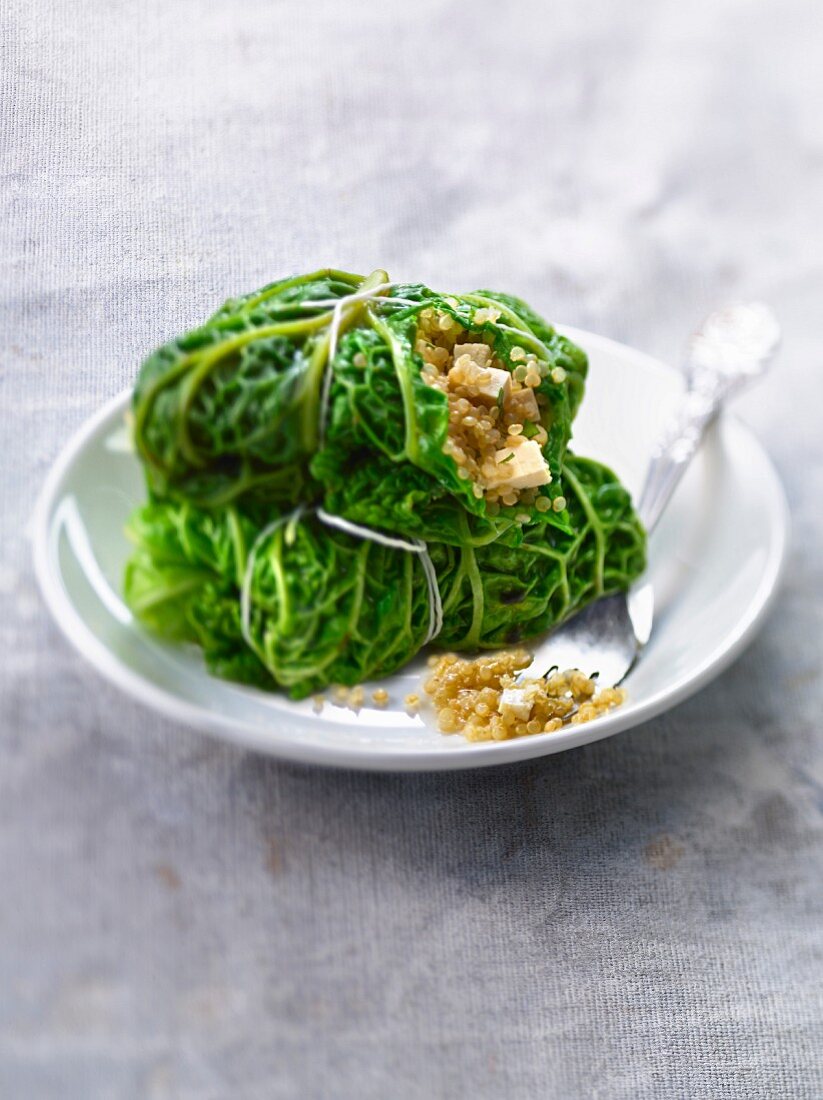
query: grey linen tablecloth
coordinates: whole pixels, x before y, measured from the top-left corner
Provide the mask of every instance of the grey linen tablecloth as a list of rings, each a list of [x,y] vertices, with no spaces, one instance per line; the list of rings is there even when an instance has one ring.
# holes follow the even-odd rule
[[[6,0],[2,36],[2,325],[0,885],[0,1097],[98,1098],[681,1097],[821,1098],[823,767],[821,736],[823,285],[823,21],[815,0],[452,3],[218,2]],[[741,404],[785,478],[795,524],[786,588],[759,639],[723,678],[664,717],[609,741],[532,764],[476,773],[410,777],[311,770],[256,757],[175,726],[116,693],[72,652],[49,620],[34,585],[26,528],[35,492],[65,439],[101,402],[129,384],[141,355],[233,294],[285,273],[330,263],[458,288],[492,284],[519,292],[550,315],[672,358],[701,314],[729,297],[760,296],[776,307],[786,330],[785,350],[776,372]]]

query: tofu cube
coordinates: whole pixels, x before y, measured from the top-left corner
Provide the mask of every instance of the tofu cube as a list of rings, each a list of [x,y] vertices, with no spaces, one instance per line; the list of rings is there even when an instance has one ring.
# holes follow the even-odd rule
[[[481,367],[488,367],[491,357],[491,348],[487,345],[483,343],[467,343],[459,345],[454,345],[453,354],[455,362],[463,355],[468,355],[474,364]]]
[[[456,387],[460,385],[472,388],[479,398],[492,404],[499,400],[499,393],[503,392],[503,402],[509,397],[511,385],[511,376],[508,371],[491,367],[479,366],[466,354],[456,359],[448,375],[450,384]],[[485,345],[480,345],[488,351]]]
[[[505,486],[512,489],[534,488],[550,483],[551,475],[539,446],[534,440],[525,440],[517,446],[504,448],[496,452],[495,483],[497,487]]]
[[[510,395],[507,402],[506,409],[517,417],[517,421],[521,423],[532,422],[536,424],[540,424],[540,410],[533,389],[525,388]]]
[[[520,721],[528,721],[531,715],[533,704],[525,695],[524,689],[515,687],[504,689],[501,693],[499,701],[499,710],[501,715],[505,717],[513,717]]]

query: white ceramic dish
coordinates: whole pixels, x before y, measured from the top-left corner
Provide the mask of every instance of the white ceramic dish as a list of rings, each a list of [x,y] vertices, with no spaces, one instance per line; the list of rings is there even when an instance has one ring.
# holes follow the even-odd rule
[[[427,707],[414,717],[405,713],[403,697],[419,687],[423,659],[383,683],[393,700],[385,711],[367,707],[358,713],[328,704],[316,714],[310,701],[298,703],[210,678],[197,651],[166,645],[140,629],[119,596],[123,565],[129,548],[122,531],[128,513],[144,496],[140,466],[126,445],[122,416],[130,396],[123,393],[87,422],[57,460],[38,501],[34,524],[35,566],[44,597],[65,635],[104,676],[141,702],[175,720],[243,746],[290,759],[331,765],[388,770],[436,770],[499,764],[566,750],[613,734],[647,720],[687,697],[723,670],[752,638],[778,585],[786,545],[788,516],[783,490],[767,456],[747,429],[728,416],[710,433],[651,541],[649,573],[654,583],[657,609],[654,633],[642,659],[626,683],[629,700],[611,715],[586,725],[505,742],[470,743],[438,732]],[[598,336],[569,329],[567,333],[590,353],[588,393],[575,426],[574,448],[611,465],[634,493],[639,489],[653,439],[679,399],[683,383],[678,372],[638,352]]]

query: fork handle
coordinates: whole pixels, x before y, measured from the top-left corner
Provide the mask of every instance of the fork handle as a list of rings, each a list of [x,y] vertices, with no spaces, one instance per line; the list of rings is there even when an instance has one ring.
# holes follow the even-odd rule
[[[649,534],[654,529],[696,451],[709,424],[716,418],[728,389],[720,384],[721,380],[716,378],[703,381],[699,388],[690,384],[676,418],[667,428],[655,444],[638,504],[640,518]]]
[[[638,505],[638,513],[648,532],[653,530],[695,453],[708,426],[715,419],[728,397],[746,382],[762,374],[779,344],[779,327],[771,311],[759,302],[729,307],[712,314],[691,339],[685,398],[675,417],[655,445]]]

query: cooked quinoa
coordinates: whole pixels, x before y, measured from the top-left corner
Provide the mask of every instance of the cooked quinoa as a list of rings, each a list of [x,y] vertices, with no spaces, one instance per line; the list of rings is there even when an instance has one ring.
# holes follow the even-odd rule
[[[449,407],[449,425],[445,451],[457,462],[460,477],[470,481],[476,498],[485,498],[488,512],[493,515],[503,506],[534,506],[538,511],[561,510],[540,490],[553,480],[541,451],[549,436],[541,421],[546,398],[535,391],[549,374],[556,383],[566,376],[562,368],[554,368],[520,345],[511,349],[508,362],[503,362],[495,353],[492,336],[481,331],[471,333],[448,313],[431,308],[421,311],[415,348],[424,360],[423,379],[446,395]],[[479,326],[498,319],[499,311],[491,309],[476,310],[472,321]],[[529,522],[528,512],[518,513],[519,522]]]
[[[358,712],[362,708],[365,702],[365,689],[361,684],[350,687],[342,685],[335,685],[330,696],[333,704],[342,707],[347,707]],[[316,709],[322,709],[326,698],[322,695],[315,695],[313,698]],[[376,704],[381,705],[375,697],[379,693],[375,692],[373,698]],[[384,692],[386,702],[388,700],[388,694]]]
[[[600,716],[624,702],[625,692],[619,688],[598,689],[596,680],[577,670],[554,671],[544,678],[527,679],[515,686],[516,675],[530,664],[531,657],[524,649],[502,651],[472,660],[449,654],[430,659],[430,674],[424,686],[436,709],[440,731],[447,733],[461,732],[469,741],[502,740],[544,732],[555,732],[566,724],[582,724]]]

